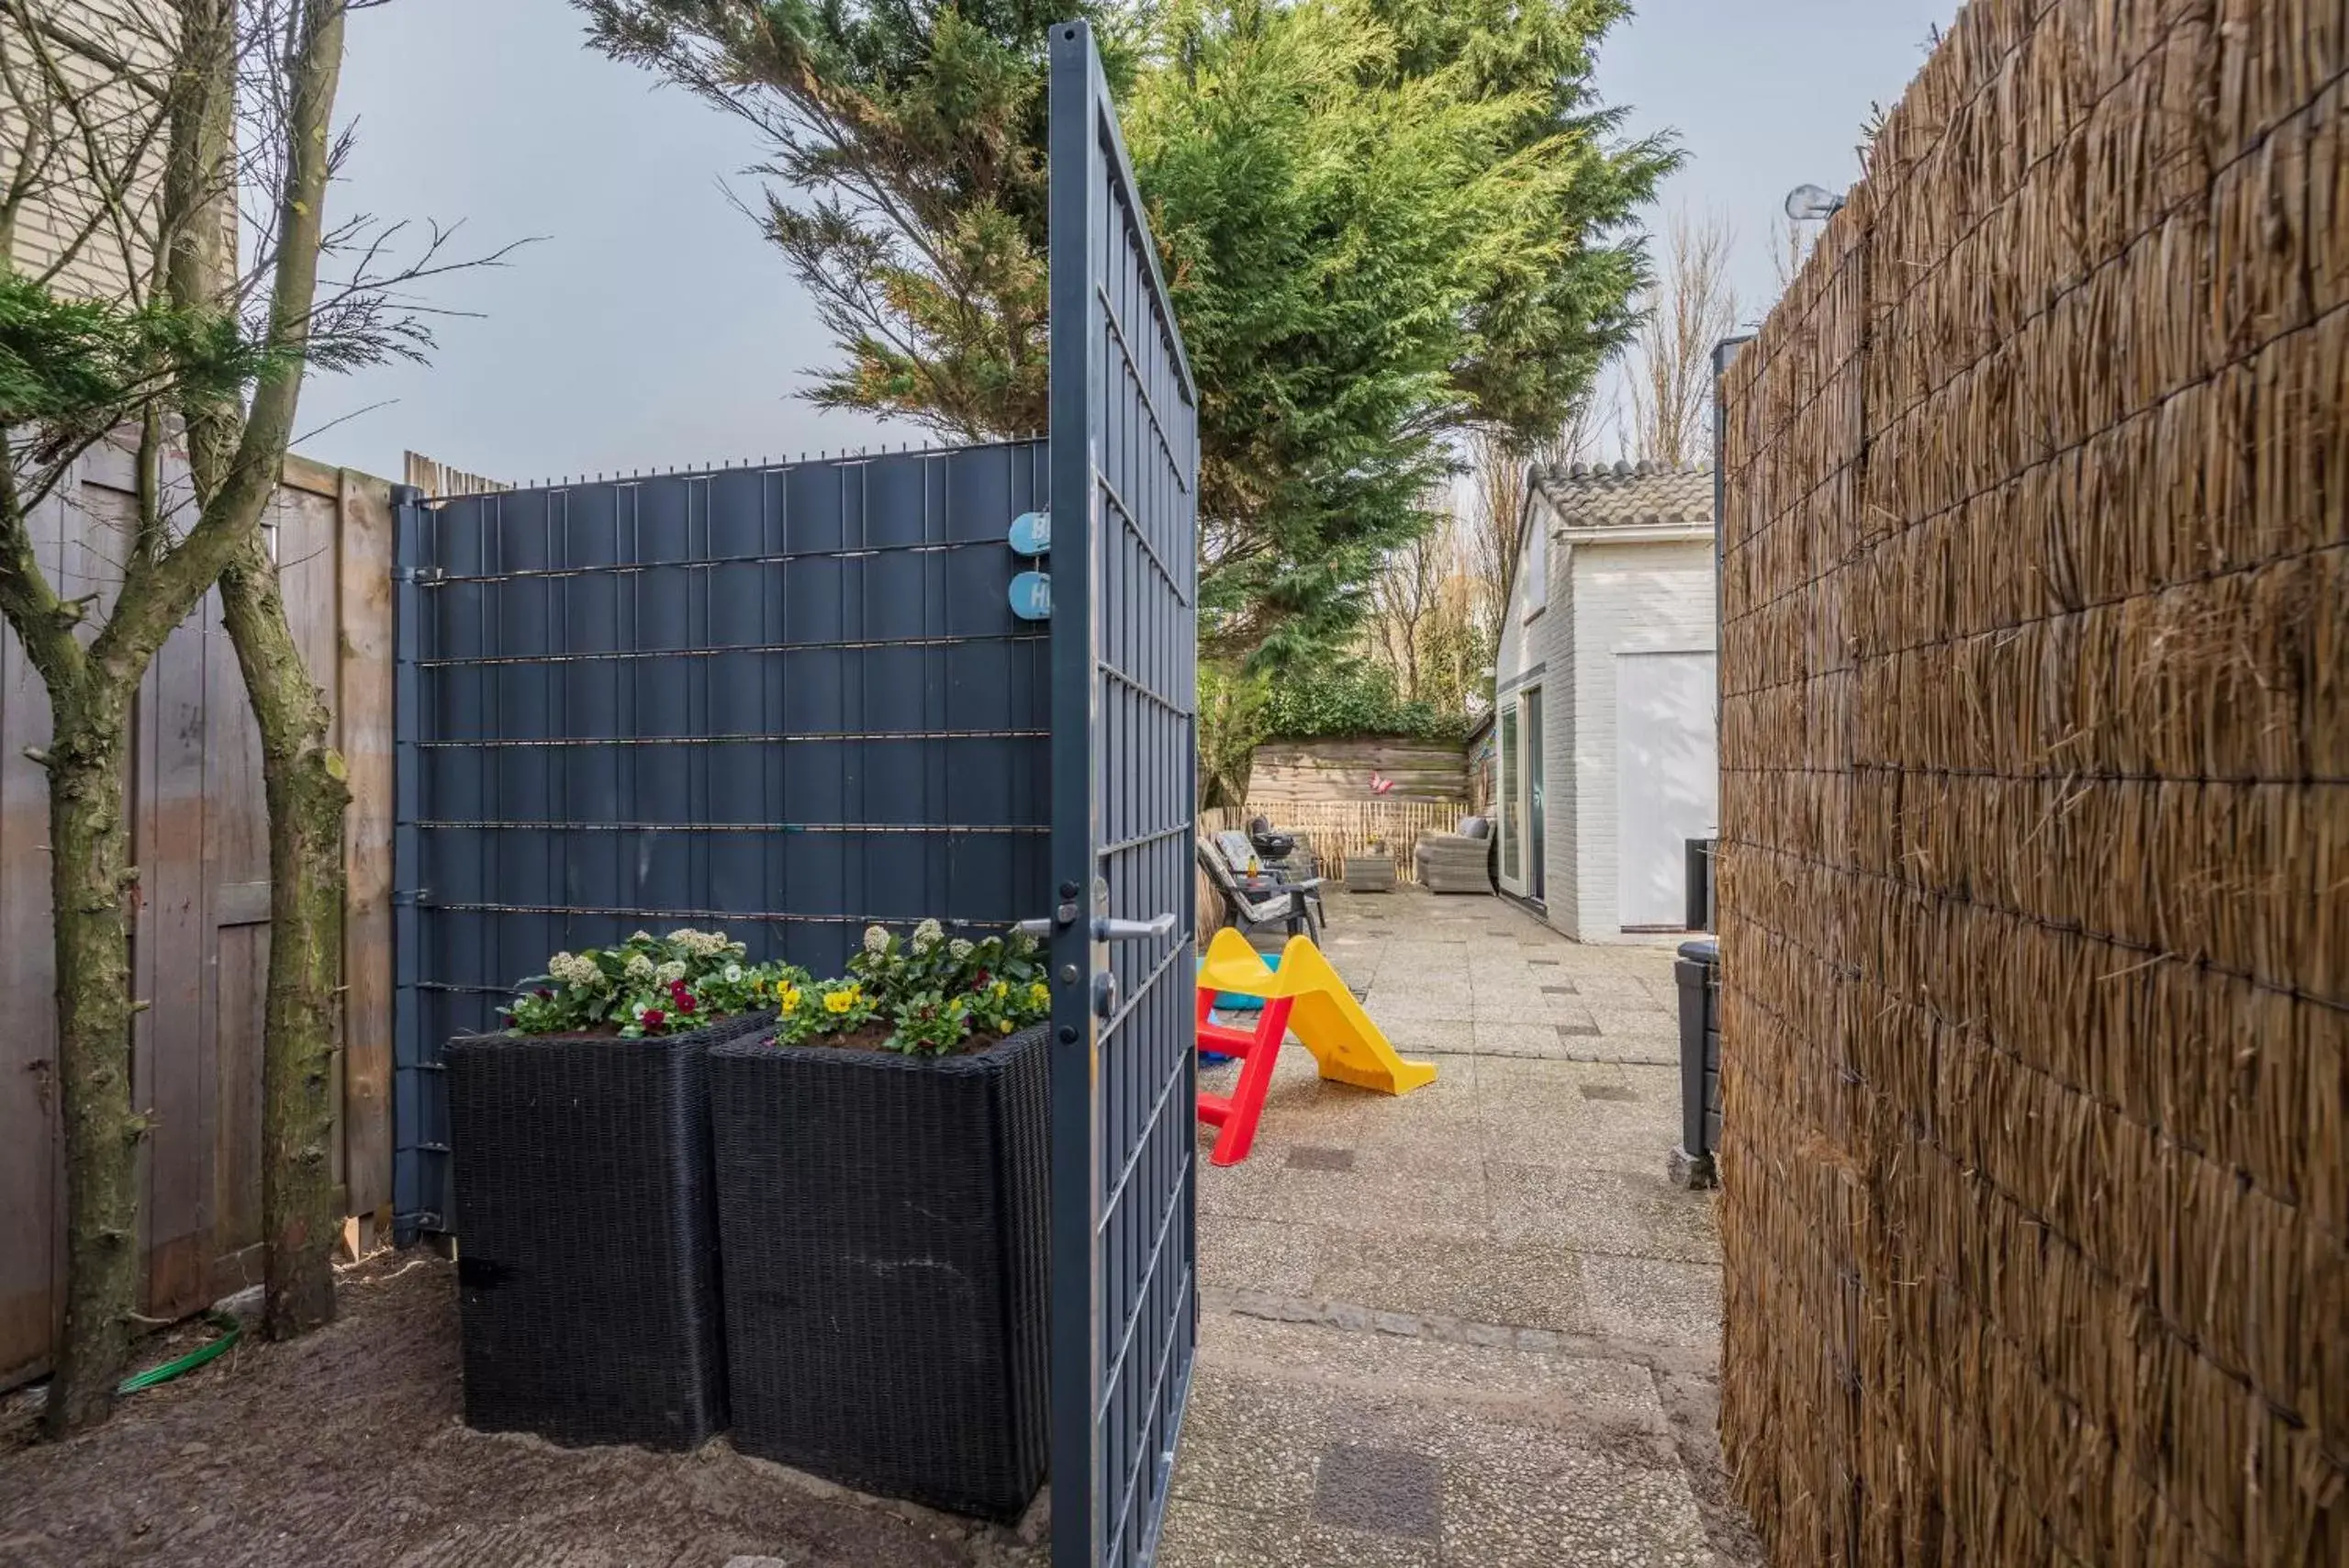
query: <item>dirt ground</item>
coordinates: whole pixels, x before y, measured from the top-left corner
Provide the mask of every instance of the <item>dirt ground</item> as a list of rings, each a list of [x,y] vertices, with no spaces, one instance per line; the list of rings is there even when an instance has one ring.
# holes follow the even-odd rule
[[[620,1449],[565,1450],[527,1437],[472,1433],[460,1424],[455,1290],[449,1264],[413,1252],[379,1256],[343,1273],[339,1323],[292,1345],[244,1344],[182,1380],[126,1400],[106,1427],[62,1445],[27,1444],[29,1409],[17,1400],[0,1439],[0,1562],[17,1568],[170,1564],[176,1568],[304,1568],[347,1563],[388,1568],[721,1568],[739,1554],[809,1568],[1020,1568],[1040,1558],[1013,1534],[910,1506],[878,1503],[713,1443],[689,1456]]]

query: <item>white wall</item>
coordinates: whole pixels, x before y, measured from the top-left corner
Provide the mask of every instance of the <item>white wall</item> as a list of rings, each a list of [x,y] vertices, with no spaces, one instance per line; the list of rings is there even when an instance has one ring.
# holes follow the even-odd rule
[[[1564,690],[1572,690],[1569,757],[1549,763],[1549,918],[1559,929],[1583,941],[1620,941],[1617,866],[1616,656],[1626,653],[1714,651],[1715,645],[1715,564],[1710,540],[1660,543],[1577,543],[1555,575],[1567,579],[1572,612],[1569,669],[1546,700],[1546,719],[1560,712]],[[1558,592],[1553,587],[1551,614],[1556,615]]]

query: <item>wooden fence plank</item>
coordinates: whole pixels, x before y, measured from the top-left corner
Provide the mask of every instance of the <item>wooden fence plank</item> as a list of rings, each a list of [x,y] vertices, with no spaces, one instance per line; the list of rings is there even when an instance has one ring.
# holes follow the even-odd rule
[[[1290,802],[1403,801],[1460,801],[1466,797],[1465,758],[1459,744],[1390,737],[1270,740],[1254,749],[1247,787],[1247,800],[1262,806]],[[1384,794],[1373,793],[1373,777],[1391,781],[1392,789]]]
[[[51,721],[46,690],[12,633],[0,630],[0,983],[17,1002],[10,1027],[0,1031],[0,1388],[35,1375],[46,1361],[62,1302],[62,1183],[57,1167],[55,1021],[51,994],[50,901],[46,773],[25,752],[49,740]],[[52,502],[29,519],[37,557],[52,573],[59,567],[62,508]]]
[[[214,596],[207,596],[207,615],[222,654],[206,672],[212,722],[207,782],[216,807],[206,819],[216,1025],[213,1142],[210,1173],[214,1217],[209,1249],[215,1260],[260,1240],[261,1080],[269,879],[265,812],[258,731]]]
[[[393,606],[391,588],[394,518],[387,484],[345,469],[341,477],[341,543],[339,592],[341,622],[338,709],[352,799],[346,823],[344,1149],[350,1209],[361,1216],[387,1215],[392,1194],[391,846],[394,816]]]

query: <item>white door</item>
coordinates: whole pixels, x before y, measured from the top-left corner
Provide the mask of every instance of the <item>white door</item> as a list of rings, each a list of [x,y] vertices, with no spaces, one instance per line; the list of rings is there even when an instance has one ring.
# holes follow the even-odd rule
[[[1717,824],[1715,655],[1711,652],[1617,655],[1618,900],[1622,927],[1680,929],[1685,924],[1686,839],[1714,837]]]

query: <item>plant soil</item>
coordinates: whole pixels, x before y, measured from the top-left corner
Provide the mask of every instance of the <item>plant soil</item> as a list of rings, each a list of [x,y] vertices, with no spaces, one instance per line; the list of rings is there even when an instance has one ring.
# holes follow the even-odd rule
[[[561,1564],[563,1568],[711,1568],[741,1554],[835,1568],[1023,1568],[1044,1558],[1011,1532],[857,1495],[713,1443],[692,1454],[660,1454],[631,1448],[563,1450],[528,1437],[473,1433],[460,1425],[455,1283],[446,1261],[412,1250],[378,1256],[341,1273],[338,1322],[300,1340],[271,1345],[250,1338],[208,1366],[124,1402],[109,1425],[67,1442],[29,1445],[29,1422],[0,1424],[0,1560],[18,1568],[198,1563],[213,1568],[294,1568],[341,1564],[481,1565]]]

